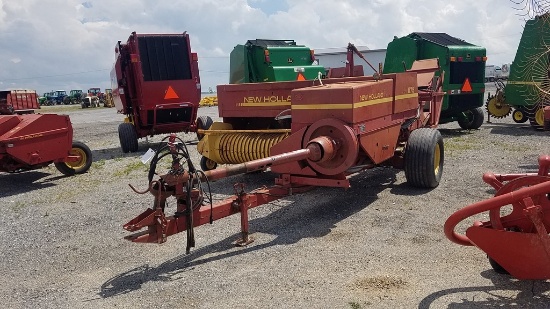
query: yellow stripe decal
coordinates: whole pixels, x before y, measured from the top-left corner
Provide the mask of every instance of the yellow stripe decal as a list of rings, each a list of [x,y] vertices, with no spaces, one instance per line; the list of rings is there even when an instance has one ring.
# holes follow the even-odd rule
[[[292,105],[292,109],[300,110],[319,109],[344,109],[359,108],[378,104],[387,103],[392,101],[392,97],[383,98],[372,100],[366,101],[350,104],[351,103],[343,104],[320,104],[310,105],[306,104],[298,105]],[[413,98],[417,98],[419,93],[413,93],[411,94],[397,95],[394,100],[403,100]]]
[[[291,102],[254,102],[246,103],[242,102],[244,103],[240,103],[236,104],[239,106],[248,107],[260,107],[279,106],[291,106]]]
[[[353,104],[349,103],[345,104],[322,104],[310,105],[306,104],[298,105],[292,105],[292,109],[299,109],[297,110],[308,109],[349,109],[353,108]]]
[[[354,103],[354,108],[358,108],[368,106],[385,103],[391,102],[393,98],[391,97],[385,97],[387,98],[383,98],[365,101]]]
[[[541,85],[541,82],[534,82],[518,81],[508,81],[507,84],[516,85]]]

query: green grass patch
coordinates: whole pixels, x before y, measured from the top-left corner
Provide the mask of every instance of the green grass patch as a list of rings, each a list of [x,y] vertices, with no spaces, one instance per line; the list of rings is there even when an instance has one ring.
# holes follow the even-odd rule
[[[114,176],[125,176],[135,171],[138,171],[147,172],[149,168],[140,161],[133,161],[125,166],[122,170],[119,170],[114,173]]]
[[[34,111],[37,113],[56,113],[70,111],[75,111],[81,109],[81,108],[80,104],[75,104],[73,105],[61,105],[47,106],[43,106],[39,109]]]
[[[347,304],[349,304],[351,309],[361,309],[362,307],[359,303],[355,302],[350,302]]]
[[[496,149],[500,149],[511,152],[523,152],[527,150],[533,150],[530,146],[518,144],[514,144],[502,141],[494,141],[490,143],[495,146]]]
[[[106,161],[103,159],[92,163],[92,168],[95,169],[102,169],[105,165]]]
[[[454,138],[446,138],[444,141],[444,149],[446,154],[451,154],[454,152],[458,152],[472,150],[478,150],[484,147],[474,139],[462,137],[456,137]]]
[[[27,204],[23,202],[19,201],[14,201],[10,207],[13,211],[17,213],[21,211],[22,210],[27,207]]]

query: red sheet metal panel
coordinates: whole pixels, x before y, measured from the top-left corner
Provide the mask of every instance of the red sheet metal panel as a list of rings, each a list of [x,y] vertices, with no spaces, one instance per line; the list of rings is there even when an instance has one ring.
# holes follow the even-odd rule
[[[374,164],[379,164],[393,157],[395,153],[396,143],[401,127],[401,122],[394,124],[391,126],[376,131],[361,135],[359,140],[361,147]]]
[[[219,117],[275,117],[283,111],[290,108],[292,99],[291,96],[291,90],[296,89],[320,85],[319,80],[294,81],[239,84],[218,85],[217,90]],[[362,76],[358,77],[334,78],[321,80],[322,84],[332,84],[347,81],[358,81],[373,80],[374,78],[370,76]]]
[[[4,121],[0,122],[2,126],[2,135],[0,135],[0,149],[13,159],[20,162],[31,165],[57,160],[65,159],[72,147],[72,126],[68,115],[45,114],[29,114],[27,115],[5,115],[0,117]],[[17,123],[14,127],[4,132],[3,125],[7,127]]]
[[[40,107],[38,103],[38,96],[34,90],[9,90],[5,91],[0,91],[0,105],[5,99],[5,103],[12,106],[15,111],[27,110],[34,109],[39,109]]]
[[[403,112],[409,110],[415,110],[419,107],[418,97],[417,78],[417,74],[413,72],[406,73],[395,75],[395,104],[394,108],[393,113],[398,113]]]
[[[275,117],[284,110],[290,109],[291,103],[291,92],[293,89],[307,87],[320,84],[318,82],[310,81],[294,81],[290,82],[277,82],[261,83],[222,85],[217,86],[218,105],[219,117]]]
[[[357,123],[381,117],[392,113],[393,105],[393,79],[386,79],[378,81],[359,81],[340,83],[297,89],[292,92],[293,101],[292,108],[292,121],[293,131],[313,122],[319,119],[332,118],[339,119],[349,124]]]

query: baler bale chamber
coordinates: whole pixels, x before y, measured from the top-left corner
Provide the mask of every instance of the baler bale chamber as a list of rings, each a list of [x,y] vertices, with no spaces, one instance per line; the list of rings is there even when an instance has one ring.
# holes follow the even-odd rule
[[[118,42],[115,48],[115,63],[111,73],[112,96],[117,112],[125,115],[124,122],[120,124],[118,130],[121,147],[123,152],[134,152],[138,150],[138,139],[148,136],[179,132],[194,132],[198,129],[207,129],[213,121],[208,117],[197,117],[197,112],[201,95],[201,88],[197,54],[191,51],[190,38],[186,32],[178,34],[139,34],[133,32],[126,43]],[[197,135],[199,139],[203,136]]]
[[[169,142],[157,151],[151,163],[147,189],[138,193],[150,193],[155,196],[155,205],[124,225],[125,229],[136,233],[125,238],[132,241],[162,243],[171,235],[187,230],[188,249],[194,246],[193,228],[233,214],[240,213],[242,238],[238,244],[248,244],[251,240],[248,236],[248,209],[264,204],[288,195],[302,192],[317,186],[350,188],[349,178],[358,172],[380,165],[388,165],[404,169],[407,180],[413,187],[434,188],[439,184],[443,170],[444,153],[442,137],[437,129],[442,98],[441,79],[433,77],[439,67],[437,60],[426,60],[416,63],[414,71],[371,77],[349,78],[309,87],[301,82],[234,85],[218,86],[220,115],[236,115],[225,118],[219,126],[236,127],[236,130],[204,130],[205,138],[197,145],[204,155],[213,152],[222,157],[234,151],[245,151],[238,156],[245,158],[260,154],[251,138],[246,146],[238,145],[239,137],[226,146],[221,138],[209,143],[204,141],[214,135],[234,135],[248,138],[253,134],[279,134],[285,138],[275,143],[273,138],[257,139],[260,145],[274,143],[269,149],[269,156],[202,172],[193,166],[183,142],[178,143],[175,135],[171,136]],[[205,182],[243,173],[269,169],[278,175],[273,187],[256,189],[246,194],[243,184],[234,185],[235,195],[214,204],[204,188]],[[285,132],[262,133],[259,124],[251,115],[264,116],[285,114],[288,128],[276,128]],[[158,158],[172,158],[172,166],[168,172],[155,179]],[[176,198],[177,208],[172,216],[165,215],[166,200],[172,197]],[[255,108],[234,102],[258,104]],[[234,99],[224,101],[226,95]],[[248,124],[254,131],[246,130]]]

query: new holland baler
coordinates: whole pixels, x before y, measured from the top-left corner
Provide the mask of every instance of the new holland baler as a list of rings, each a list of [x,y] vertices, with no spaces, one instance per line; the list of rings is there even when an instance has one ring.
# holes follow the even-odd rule
[[[201,88],[197,54],[191,51],[190,39],[188,33],[172,34],[139,34],[133,32],[126,43],[118,42],[115,48],[115,63],[111,75],[112,95],[117,112],[125,115],[124,123],[120,124],[118,130],[121,147],[123,152],[134,152],[138,150],[138,139],[143,137],[176,132],[194,132],[198,129],[207,129],[213,121],[208,117],[197,117],[197,112],[201,95]],[[200,139],[202,135],[196,135]]]

